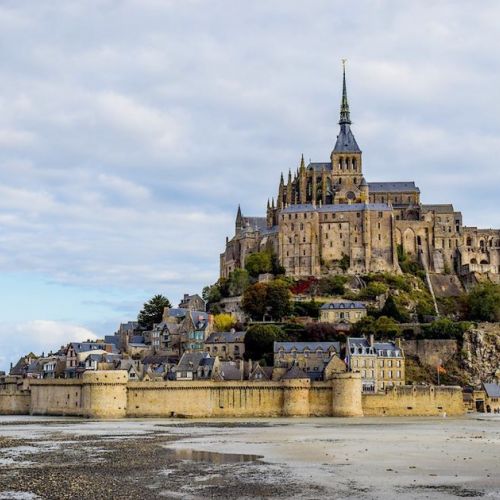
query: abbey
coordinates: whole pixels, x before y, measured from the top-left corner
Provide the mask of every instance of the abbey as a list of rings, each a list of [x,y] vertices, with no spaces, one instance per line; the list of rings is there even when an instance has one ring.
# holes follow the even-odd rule
[[[462,226],[462,214],[455,210],[452,204],[421,204],[420,191],[413,181],[397,182],[366,182],[363,171],[363,155],[352,132],[344,68],[338,137],[328,161],[305,163],[303,155],[296,173],[289,171],[287,181],[281,176],[276,200],[268,201],[266,217],[245,217],[238,206],[234,237],[226,240],[226,247],[220,258],[220,276],[227,277],[234,269],[244,267],[246,258],[249,254],[268,249],[276,254],[287,275],[295,277],[316,276],[342,269],[350,273],[364,273],[382,271],[399,272],[398,249],[410,259],[417,261],[426,269],[435,273],[455,272],[466,279],[479,279],[478,275],[499,283],[500,273],[500,230]]]

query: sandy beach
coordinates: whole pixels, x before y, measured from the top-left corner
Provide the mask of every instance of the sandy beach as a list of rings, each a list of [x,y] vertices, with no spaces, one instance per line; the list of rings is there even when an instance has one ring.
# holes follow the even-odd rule
[[[261,419],[243,420],[136,420],[102,421],[42,417],[0,417],[0,499],[73,498],[144,498],[154,496],[165,498],[375,498],[500,498],[500,416],[474,415],[462,418]]]

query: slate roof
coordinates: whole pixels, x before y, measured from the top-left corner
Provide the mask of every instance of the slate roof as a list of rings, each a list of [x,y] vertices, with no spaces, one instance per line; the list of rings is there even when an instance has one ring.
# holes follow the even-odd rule
[[[241,372],[239,368],[233,363],[229,362],[224,362],[224,361],[220,363],[220,373],[221,377],[225,380],[241,380]]]
[[[355,309],[366,309],[366,305],[362,302],[350,301],[344,301],[340,302],[325,303],[321,307],[322,310],[328,310],[332,309],[336,310]]]
[[[248,217],[244,216],[243,218],[245,225],[247,225],[252,228],[256,228],[259,229],[267,227],[267,218],[265,217],[256,217],[252,216]]]
[[[403,192],[412,192],[419,193],[420,191],[413,181],[409,182],[369,182],[368,184],[370,193],[385,192],[396,192],[394,193]]]
[[[206,339],[205,344],[210,343],[210,344],[215,343],[240,343],[244,342],[245,337],[246,333],[244,330],[240,332],[219,332],[213,333]]]
[[[373,345],[374,352],[373,355],[377,354],[378,356],[387,357],[401,357],[402,355],[401,349],[393,342],[375,342]],[[364,337],[358,338],[352,337],[348,337],[347,342],[347,349],[348,355],[352,355],[351,348],[352,346],[356,349],[360,347],[366,350],[370,348],[370,344],[368,340]],[[364,355],[368,354],[368,351],[361,354]],[[359,354],[357,351],[353,354]]]
[[[352,204],[327,204],[320,206],[314,206],[311,204],[300,204],[290,205],[282,210],[282,213],[316,212],[321,213],[353,212],[365,210],[382,211],[391,211],[391,208],[385,203],[354,203]]]
[[[361,151],[348,124],[343,124],[345,125],[341,125],[340,131],[335,144],[333,151],[338,153],[349,152],[353,152],[360,153]]]
[[[307,379],[309,378],[307,374],[300,368],[297,366],[292,366],[285,374],[282,378],[282,380],[299,379]]]
[[[143,344],[144,342],[144,336],[140,335],[133,335],[130,340],[130,343],[135,344]]]
[[[454,208],[452,204],[423,204],[422,206],[422,210],[425,211],[433,211],[436,213],[445,213],[447,214],[454,213]]]
[[[153,354],[155,355],[149,355],[144,357],[142,361],[143,365],[156,364],[160,364],[177,363],[178,361],[179,360],[165,355]]]
[[[86,352],[94,350],[106,350],[106,345],[110,345],[103,342],[71,342],[70,344],[73,348],[75,351],[75,353],[79,353]],[[115,346],[112,343],[113,347]]]
[[[204,352],[197,352],[189,353],[185,352],[182,356],[177,366],[177,371],[197,371],[198,366],[202,365],[202,360],[207,359],[205,358],[211,359],[208,353]],[[203,361],[203,365],[207,365],[208,363],[207,361]]]
[[[170,308],[168,311],[168,316],[171,317],[177,318],[181,318],[185,317],[188,311],[188,309],[182,308]]]
[[[495,383],[483,383],[483,386],[486,393],[490,398],[500,398],[500,385]]]
[[[332,346],[336,352],[340,352],[340,342],[275,342],[273,347],[274,353],[278,353],[282,348],[286,353],[291,352],[294,347],[298,352],[303,353],[307,347],[311,351],[315,351],[320,348],[326,353]]]
[[[308,164],[307,169],[311,170],[320,171],[324,169],[325,170],[332,170],[332,167],[331,162],[312,162]]]

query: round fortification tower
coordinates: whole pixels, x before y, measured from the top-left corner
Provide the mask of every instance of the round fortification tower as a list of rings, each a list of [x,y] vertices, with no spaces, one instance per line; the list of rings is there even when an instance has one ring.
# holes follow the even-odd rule
[[[341,417],[352,417],[363,416],[362,401],[362,387],[361,374],[350,372],[348,373],[341,373],[335,374],[331,381],[332,389],[332,416]]]
[[[83,410],[84,415],[91,418],[121,418],[126,416],[127,406],[127,389],[128,375],[125,370],[104,371],[88,371],[84,373],[82,378]]]
[[[291,417],[300,416],[309,416],[310,412],[309,406],[310,378],[294,378],[292,379],[286,379],[282,381],[284,394],[283,395],[283,416]]]

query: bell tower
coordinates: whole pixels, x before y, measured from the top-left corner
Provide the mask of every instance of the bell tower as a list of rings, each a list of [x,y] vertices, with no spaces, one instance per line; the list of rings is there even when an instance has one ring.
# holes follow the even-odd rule
[[[340,111],[340,121],[339,119],[340,130],[333,150],[330,156],[332,167],[332,179],[335,193],[334,200],[334,204],[360,202],[363,198],[360,187],[363,178],[362,167],[362,153],[357,143],[351,130],[351,123],[349,105],[347,95],[346,84],[345,59],[343,59],[343,87]]]

